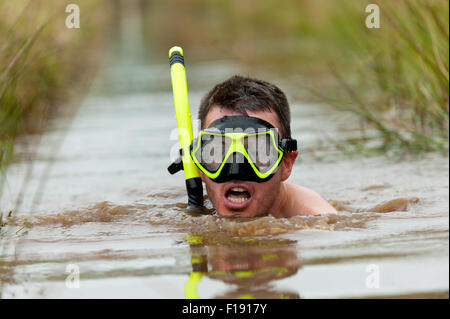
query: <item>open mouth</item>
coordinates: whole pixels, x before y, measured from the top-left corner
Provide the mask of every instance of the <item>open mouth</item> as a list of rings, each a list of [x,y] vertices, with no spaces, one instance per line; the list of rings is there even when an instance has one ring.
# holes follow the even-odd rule
[[[242,209],[248,206],[252,198],[250,190],[245,185],[239,184],[233,184],[228,186],[225,190],[225,202],[227,207],[231,209]]]

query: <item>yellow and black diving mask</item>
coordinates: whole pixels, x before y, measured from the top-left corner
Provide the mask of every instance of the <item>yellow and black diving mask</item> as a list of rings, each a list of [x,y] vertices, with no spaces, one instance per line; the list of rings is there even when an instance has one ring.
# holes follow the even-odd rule
[[[201,130],[197,138],[193,140],[190,149],[190,156],[197,167],[214,182],[220,183],[232,181],[245,181],[264,182],[269,180],[275,173],[285,154],[297,150],[297,140],[289,138],[278,139],[278,132],[271,124],[259,118],[247,116],[226,116],[213,122],[207,129]]]

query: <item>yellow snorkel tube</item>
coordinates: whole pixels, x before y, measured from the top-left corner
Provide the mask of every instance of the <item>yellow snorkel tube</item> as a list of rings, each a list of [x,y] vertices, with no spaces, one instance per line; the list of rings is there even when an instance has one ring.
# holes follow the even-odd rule
[[[208,267],[207,256],[205,252],[199,251],[198,252],[199,248],[204,247],[203,242],[203,236],[191,235],[187,235],[185,239],[189,243],[191,251],[191,259],[192,271],[189,276],[188,280],[185,285],[184,289],[185,295],[187,299],[200,299],[198,292],[197,287],[203,275],[207,273]]]
[[[193,133],[189,106],[187,85],[186,74],[183,51],[181,47],[175,46],[169,50],[169,57],[171,78],[176,116],[180,146],[181,157],[167,168],[172,175],[180,170],[184,170],[186,186],[188,197],[188,208],[199,208],[203,207],[203,188],[198,169],[190,157],[190,153],[189,148],[193,138]]]

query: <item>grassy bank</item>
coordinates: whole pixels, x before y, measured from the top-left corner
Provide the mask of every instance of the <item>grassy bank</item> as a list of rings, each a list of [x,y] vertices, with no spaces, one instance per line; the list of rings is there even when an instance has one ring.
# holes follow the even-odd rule
[[[56,106],[62,104],[70,99],[74,87],[86,82],[100,60],[101,48],[105,47],[108,22],[107,10],[103,6],[105,1],[95,1],[82,0],[77,2],[80,8],[81,23],[79,29],[67,29],[65,22],[68,15],[65,11],[67,3],[54,0],[18,0],[0,2],[0,167],[3,171],[12,158],[13,154],[14,141],[18,135],[40,133],[45,128],[47,120],[55,110]]]
[[[153,1],[148,5],[146,30],[154,45],[158,45],[162,55],[174,43],[184,46],[190,53],[191,60],[214,57],[238,59],[251,66],[281,73],[307,92],[302,98],[324,101],[344,110],[360,115],[362,126],[376,129],[376,136],[361,135],[360,139],[354,142],[363,144],[369,139],[375,138],[382,142],[378,150],[399,149],[415,152],[434,151],[448,153],[449,77],[449,29],[448,0],[366,1],[344,0],[340,1],[324,0],[313,1],[279,0],[259,1],[175,0],[171,1]],[[377,3],[380,9],[380,28],[368,29],[365,24],[366,16],[365,7],[370,3]]]

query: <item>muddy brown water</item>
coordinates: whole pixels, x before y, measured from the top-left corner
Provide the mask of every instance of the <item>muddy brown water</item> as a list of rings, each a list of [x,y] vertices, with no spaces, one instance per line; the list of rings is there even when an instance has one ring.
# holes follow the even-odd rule
[[[334,111],[326,105],[307,104],[291,99],[293,133],[303,150],[289,181],[317,190],[339,210],[338,216],[295,217],[287,219],[276,219],[270,216],[250,219],[226,219],[213,214],[196,216],[185,212],[186,196],[182,174],[170,176],[166,169],[177,143],[168,65],[164,63],[151,63],[115,56],[106,62],[89,93],[82,102],[75,116],[60,116],[53,120],[48,131],[41,137],[27,137],[17,148],[18,160],[9,167],[0,204],[3,220],[1,231],[0,272],[1,298],[240,298],[244,297],[273,298],[448,297],[449,269],[448,242],[449,229],[448,158],[435,155],[426,155],[419,159],[395,160],[381,156],[368,158],[327,157],[326,151],[320,160],[309,152],[319,145],[327,145],[330,135],[334,140],[357,132],[358,122],[350,115]],[[188,66],[191,112],[194,116],[201,97],[211,85],[243,71],[243,67],[228,61],[191,62]],[[294,89],[281,79],[288,94]],[[34,153],[34,161],[27,160]]]

